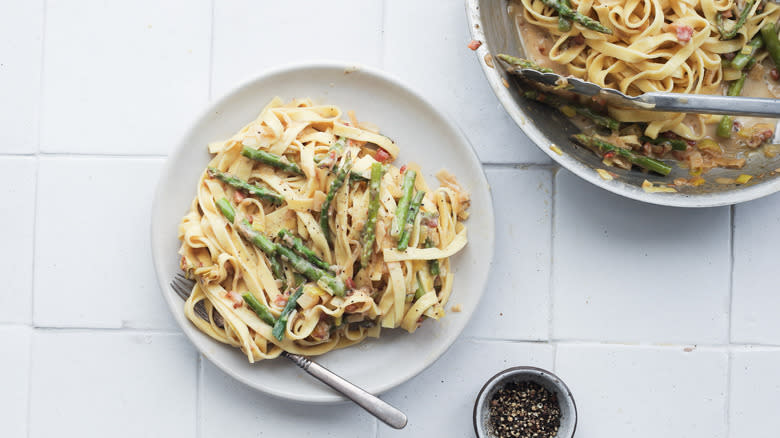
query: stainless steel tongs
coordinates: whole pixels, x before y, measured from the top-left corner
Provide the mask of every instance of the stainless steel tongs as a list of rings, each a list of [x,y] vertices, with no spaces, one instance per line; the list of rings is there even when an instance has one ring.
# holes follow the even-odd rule
[[[618,90],[607,88],[603,88],[593,83],[573,77],[563,77],[555,73],[541,71],[531,68],[525,68],[515,65],[508,65],[507,70],[512,73],[520,75],[527,79],[550,86],[560,88],[586,96],[603,98],[608,105],[641,110],[686,113],[753,116],[760,117],[780,118],[780,99],[692,94],[660,92],[651,92],[636,96],[628,96]]]

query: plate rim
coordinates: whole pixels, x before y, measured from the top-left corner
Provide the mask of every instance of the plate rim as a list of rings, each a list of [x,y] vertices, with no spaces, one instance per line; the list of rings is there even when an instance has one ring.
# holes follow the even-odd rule
[[[361,63],[329,60],[310,60],[283,64],[262,70],[238,82],[210,102],[206,103],[186,125],[174,143],[158,176],[152,204],[150,229],[152,260],[160,291],[175,321],[192,346],[222,372],[252,389],[280,399],[313,404],[334,404],[348,402],[346,398],[334,392],[324,396],[299,396],[258,386],[235,371],[217,358],[218,354],[209,349],[201,348],[194,338],[195,330],[187,318],[174,311],[180,300],[175,296],[168,283],[169,279],[163,278],[164,265],[155,243],[164,233],[162,226],[155,218],[160,214],[162,194],[164,190],[163,180],[175,167],[174,157],[187,147],[186,141],[191,132],[217,109],[246,89],[269,78],[282,74],[308,70],[329,69],[360,72],[382,82],[388,83],[402,89],[424,106],[425,110],[440,118],[467,147],[465,151],[479,170],[476,174],[479,185],[485,187],[488,194],[486,201],[488,209],[479,213],[487,216],[487,222],[491,225],[486,248],[487,268],[477,280],[478,287],[476,305],[459,313],[465,316],[463,324],[458,327],[451,341],[425,359],[417,369],[392,381],[382,383],[368,392],[377,395],[407,382],[431,366],[455,344],[470,321],[485,293],[494,264],[495,242],[495,215],[493,194],[486,176],[485,169],[473,145],[465,133],[449,114],[435,106],[425,95],[390,73]]]

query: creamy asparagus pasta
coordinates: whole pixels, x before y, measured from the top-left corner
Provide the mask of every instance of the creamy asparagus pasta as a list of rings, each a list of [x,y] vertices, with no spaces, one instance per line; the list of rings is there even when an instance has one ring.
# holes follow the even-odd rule
[[[510,64],[551,70],[563,75],[570,75],[633,95],[656,91],[705,94],[750,95],[760,97],[780,97],[777,66],[780,62],[780,46],[775,26],[780,16],[780,5],[761,0],[522,0],[513,0],[508,11],[515,21],[528,61],[503,55],[502,59]],[[602,102],[585,102],[568,95],[554,95],[538,90],[527,90],[526,96],[557,107],[570,117],[587,121],[582,127],[586,133],[575,139],[603,156],[608,164],[629,168],[633,165],[666,175],[671,169],[658,159],[675,158],[695,176],[714,167],[741,168],[745,162],[745,152],[759,147],[772,137],[775,121],[770,119],[668,113],[632,110],[604,106]],[[592,127],[601,129],[595,136]]]
[[[334,105],[314,105],[308,98],[285,103],[275,97],[258,116],[231,138],[208,145],[213,157],[198,181],[196,198],[179,225],[181,269],[196,282],[184,310],[191,323],[216,340],[242,349],[250,362],[277,357],[283,351],[314,356],[379,335],[382,328],[401,328],[413,333],[425,318],[438,319],[444,316],[454,279],[449,258],[468,243],[464,220],[468,217],[469,195],[449,172],[438,172],[439,188],[429,187],[418,165],[411,162],[399,168],[392,164],[400,148],[370,123],[359,122],[350,110],[347,117]],[[197,316],[205,310],[208,318]]]

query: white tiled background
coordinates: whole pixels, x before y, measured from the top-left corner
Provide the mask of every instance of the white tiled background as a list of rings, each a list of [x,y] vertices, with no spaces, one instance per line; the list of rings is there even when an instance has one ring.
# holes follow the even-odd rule
[[[462,2],[401,0],[368,2],[358,0],[281,2],[189,0],[0,0],[0,229],[4,229],[0,259],[0,420],[3,437],[286,436],[390,437],[395,436],[472,436],[471,409],[477,390],[488,377],[506,367],[527,364],[552,369],[570,385],[581,412],[577,437],[776,437],[775,417],[780,396],[780,274],[776,255],[780,247],[780,195],[730,208],[685,210],[643,205],[594,188],[552,165],[512,123],[486,85],[476,57],[465,47],[469,40]],[[353,405],[311,406],[279,401],[243,387],[197,355],[165,310],[153,273],[148,237],[150,205],[156,178],[173,141],[196,111],[237,82],[278,63],[324,58],[363,63],[387,70],[420,90],[457,120],[483,160],[496,201],[497,243],[492,277],[480,309],[456,345],[426,372],[382,396],[409,413],[410,425],[400,433],[385,427]]]

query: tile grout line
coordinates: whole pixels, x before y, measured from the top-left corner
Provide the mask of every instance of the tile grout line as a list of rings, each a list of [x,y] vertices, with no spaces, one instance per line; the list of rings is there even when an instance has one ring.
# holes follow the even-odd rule
[[[727,316],[728,317],[727,324],[727,338],[726,336],[727,343],[731,343],[732,339],[732,322],[734,293],[734,280],[735,258],[735,229],[736,209],[735,205],[730,205],[729,214],[730,219],[729,223],[730,227],[729,232],[729,256],[730,260],[729,279],[729,290]]]
[[[555,254],[554,250],[556,222],[556,214],[558,198],[557,193],[557,183],[558,167],[553,167],[551,171],[551,196],[549,245],[550,251],[550,259],[547,296],[548,300],[548,323],[547,328],[548,330],[547,337],[551,342],[554,338],[553,333],[554,293],[554,286]],[[555,365],[555,359],[552,364]]]
[[[41,34],[41,40],[40,44],[41,54],[40,53],[39,86],[37,116],[37,132],[36,151],[35,155],[39,155],[42,149],[43,119],[44,93],[44,82],[46,38],[46,33],[48,10],[48,0],[42,0]]]
[[[211,27],[210,32],[209,60],[209,69],[208,92],[207,101],[211,102],[213,91],[213,79],[214,57],[214,50],[215,28],[215,0],[211,0],[211,18],[210,23]]]
[[[35,155],[39,158],[110,158],[133,159],[163,159],[167,158],[167,155],[150,154],[99,154],[91,153],[69,152],[58,152],[56,153],[39,153]],[[2,157],[1,153],[0,157]]]

